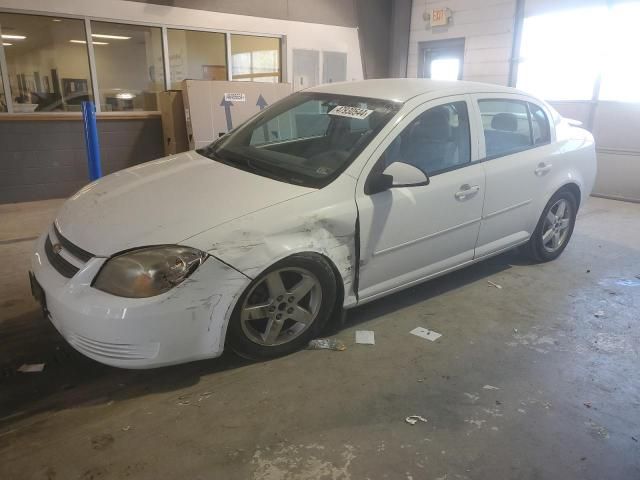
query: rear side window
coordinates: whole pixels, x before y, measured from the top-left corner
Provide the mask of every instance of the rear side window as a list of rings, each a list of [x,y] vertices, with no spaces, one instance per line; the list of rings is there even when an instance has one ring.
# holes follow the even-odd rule
[[[531,115],[533,141],[534,145],[542,145],[550,142],[550,128],[547,116],[542,108],[537,105],[532,103],[528,103],[529,108]]]
[[[479,100],[479,105],[482,118],[486,149],[486,157],[491,158],[506,155],[530,148],[533,144],[531,127],[527,102],[515,100],[492,99],[490,100]]]

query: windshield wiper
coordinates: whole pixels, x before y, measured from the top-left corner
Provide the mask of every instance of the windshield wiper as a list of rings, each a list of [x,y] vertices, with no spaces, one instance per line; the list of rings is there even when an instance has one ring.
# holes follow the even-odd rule
[[[242,156],[222,156],[212,148],[206,148],[201,149],[203,155],[212,160],[217,161],[247,171],[252,172],[280,181],[287,183],[291,183],[304,186],[307,183],[302,179],[294,177],[290,177],[277,173],[271,169],[259,164],[248,157]]]
[[[265,174],[270,178],[288,183],[293,183],[299,185],[303,185],[305,184],[304,180],[297,178],[283,175],[276,173],[271,169],[261,165],[256,164],[253,160],[249,158],[245,158],[246,165],[251,169],[257,172],[261,172]]]

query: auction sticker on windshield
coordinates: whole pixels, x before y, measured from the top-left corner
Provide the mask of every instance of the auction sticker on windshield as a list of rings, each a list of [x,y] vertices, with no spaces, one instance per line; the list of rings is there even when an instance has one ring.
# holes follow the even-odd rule
[[[348,106],[337,106],[330,111],[329,110],[329,115],[333,115],[351,118],[360,119],[364,119],[368,117],[373,111],[368,109],[356,107]]]

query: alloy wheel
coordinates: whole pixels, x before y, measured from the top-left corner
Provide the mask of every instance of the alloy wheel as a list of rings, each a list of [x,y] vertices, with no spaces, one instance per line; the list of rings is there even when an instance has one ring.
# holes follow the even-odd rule
[[[562,247],[568,238],[572,215],[572,208],[567,200],[561,198],[555,203],[549,209],[545,218],[542,230],[542,241],[544,249],[550,253],[554,253]]]
[[[246,336],[252,341],[263,346],[274,346],[286,343],[298,337],[310,327],[316,319],[322,303],[322,289],[318,278],[312,273],[305,269],[296,267],[290,267],[269,272],[261,280],[257,282],[245,297],[240,314],[241,327]]]

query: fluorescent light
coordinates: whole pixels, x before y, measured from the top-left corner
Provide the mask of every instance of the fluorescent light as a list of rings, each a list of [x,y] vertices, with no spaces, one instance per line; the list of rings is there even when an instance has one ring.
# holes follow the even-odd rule
[[[92,34],[92,37],[110,39],[123,40],[127,40],[132,38],[128,36],[109,35],[105,34]]]
[[[11,46],[14,44],[10,43],[3,42],[3,46]]]
[[[70,40],[70,43],[82,44],[86,44],[86,41],[84,40]],[[95,45],[106,45],[110,44],[108,42],[92,41],[92,44]]]
[[[26,39],[26,36],[19,35],[15,35],[1,34],[2,38],[5,39],[21,40]]]
[[[125,92],[123,93],[117,93],[116,96],[117,99],[128,100],[132,99],[136,96],[132,93]]]
[[[52,19],[53,22],[62,22],[62,20],[60,19]]]

